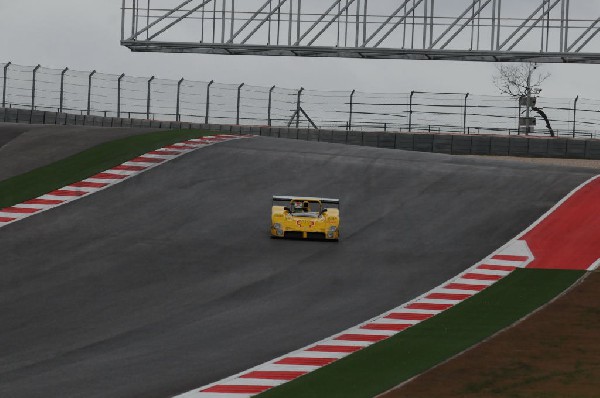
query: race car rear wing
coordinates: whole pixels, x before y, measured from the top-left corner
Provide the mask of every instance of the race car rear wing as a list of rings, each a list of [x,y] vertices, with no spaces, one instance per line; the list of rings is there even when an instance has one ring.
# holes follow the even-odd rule
[[[326,198],[311,197],[289,196],[273,196],[273,201],[286,201],[288,202],[294,200],[298,200],[319,201],[323,204],[331,204],[338,205],[338,207],[340,203],[340,199]]]

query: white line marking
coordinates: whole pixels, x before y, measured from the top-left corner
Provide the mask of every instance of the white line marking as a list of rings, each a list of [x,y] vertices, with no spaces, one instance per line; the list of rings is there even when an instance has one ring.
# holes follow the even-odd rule
[[[418,323],[422,321],[418,320],[407,320],[397,319],[387,318],[383,317],[385,318],[381,318],[374,322],[381,324],[389,324],[396,325],[394,324],[402,325],[400,324],[406,325],[408,324],[413,325]]]
[[[449,294],[468,295],[473,295],[475,294],[473,290],[450,289],[441,288],[438,288],[431,291],[430,294],[438,293],[443,294]]]
[[[273,363],[268,365],[268,371],[294,371],[311,372],[323,366],[309,365],[295,365],[277,364]],[[248,373],[252,371],[267,371],[267,369],[261,366],[239,373],[242,375]],[[231,378],[226,382],[229,383],[234,378]],[[220,385],[223,383],[219,382],[214,385]]]
[[[600,258],[592,264],[587,270],[588,271],[595,271],[600,265]]]
[[[462,301],[462,299],[453,300],[445,299],[436,299],[422,298],[424,299],[420,299],[417,303],[430,304],[434,304],[449,305],[447,304],[453,305],[457,303],[457,301]]]
[[[324,357],[340,359],[348,355],[348,353],[338,352],[333,352],[311,351],[301,351],[303,352],[298,352],[294,354],[295,357],[316,358],[322,358]]]
[[[512,271],[502,270],[491,270],[479,268],[477,268],[476,271],[477,274],[489,275],[504,276],[505,276],[511,272]]]

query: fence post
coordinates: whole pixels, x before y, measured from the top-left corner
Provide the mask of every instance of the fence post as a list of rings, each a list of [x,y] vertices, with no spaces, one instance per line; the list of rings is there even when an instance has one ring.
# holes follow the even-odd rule
[[[350,96],[350,104],[349,119],[347,127],[347,129],[349,132],[352,128],[353,107],[353,99],[356,91],[357,90],[353,89]]]
[[[124,78],[125,74],[126,73],[122,73],[119,77],[118,80],[117,97],[117,118],[120,118],[121,116],[121,87],[122,79]]]
[[[268,104],[268,126],[271,127],[272,125],[272,119],[271,115],[272,107],[272,93],[276,86],[275,85],[271,87],[269,91]]]
[[[155,78],[155,76],[152,76],[148,81],[147,100],[147,112],[146,117],[147,115],[147,120],[150,120],[151,99],[151,84],[152,82]]]
[[[214,80],[212,80],[208,83],[207,87],[206,100],[206,107],[205,120],[205,124],[208,124],[209,122],[209,118],[210,98],[210,88],[214,82]]]
[[[237,106],[236,121],[236,125],[239,125],[240,123],[240,114],[241,94],[241,90],[244,85],[244,83],[242,83],[238,86],[237,95]]]
[[[3,83],[3,90],[2,103],[2,107],[5,108],[6,106],[6,95],[7,81],[7,77],[8,69],[11,64],[11,62],[9,62],[4,66]]]
[[[185,78],[181,78],[178,82],[177,89],[177,93],[176,112],[176,121],[179,122],[180,120],[180,96],[181,84],[183,83],[184,79]]]
[[[408,131],[411,132],[412,132],[412,117],[413,109],[412,111],[413,98],[415,91],[411,91],[410,95],[409,104],[409,122]]]
[[[96,72],[96,70],[93,70],[89,75],[88,85],[88,89],[87,108],[87,113],[88,117],[90,115],[91,105],[91,92],[92,78],[93,76]]]
[[[70,69],[67,67],[61,72],[60,91],[59,109],[59,113],[61,113],[63,112],[64,92],[64,80],[66,72]]]
[[[579,96],[577,96],[574,101],[573,116],[573,128],[572,130],[573,138],[575,138],[576,130],[576,116],[577,104]]]
[[[467,132],[467,100],[469,96],[469,92],[465,94],[464,105],[463,130],[463,134],[466,134]]]
[[[521,119],[522,107],[520,97],[516,97],[518,98],[518,106],[517,125],[517,135],[520,135],[521,131],[521,127],[520,122],[521,124],[520,117]],[[510,136],[510,131],[509,134]]]
[[[304,89],[302,86],[299,91],[298,89],[297,100],[296,120],[296,128],[299,128],[300,117],[301,107],[301,96]]]
[[[31,106],[31,110],[33,111],[35,107],[35,101],[36,81],[36,74],[39,69],[42,66],[38,64],[33,70],[32,85],[32,93]]]

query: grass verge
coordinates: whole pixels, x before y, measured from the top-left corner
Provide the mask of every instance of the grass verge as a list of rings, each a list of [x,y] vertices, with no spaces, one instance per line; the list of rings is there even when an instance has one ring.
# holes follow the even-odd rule
[[[385,341],[374,345],[298,379],[260,394],[259,398],[363,398],[372,397],[396,386],[414,376],[459,353],[510,325],[546,303],[569,287],[582,276],[584,272],[552,270],[522,269],[516,271],[496,284],[462,303]]]
[[[425,373],[409,383],[382,396],[382,398],[427,398],[434,397],[457,398],[503,397],[520,398],[562,398],[566,397],[589,398],[598,398],[600,389],[600,344],[597,337],[600,326],[600,273],[591,271],[581,283],[577,283],[569,292],[523,321],[471,350]]]
[[[98,173],[106,170],[153,150],[178,142],[211,134],[205,131],[191,130],[178,130],[155,132],[129,137],[101,144],[77,154],[51,164],[8,179],[0,181],[0,208],[8,207],[40,196],[52,191],[82,180]]]

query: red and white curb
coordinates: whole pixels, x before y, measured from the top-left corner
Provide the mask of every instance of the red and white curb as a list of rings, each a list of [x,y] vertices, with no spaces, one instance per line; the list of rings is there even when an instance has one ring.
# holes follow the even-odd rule
[[[518,253],[514,253],[509,248],[492,255],[447,282],[411,301],[359,325],[328,338],[223,380],[177,396],[179,398],[248,398],[309,373],[371,345],[389,338],[446,310],[469,298],[500,280],[517,268],[525,266],[531,259]]]
[[[78,182],[69,185],[41,196],[10,207],[0,209],[0,228],[22,220],[26,218],[74,201],[115,185],[139,174],[198,149],[218,143],[235,139],[246,138],[250,136],[224,135],[213,135],[189,140],[166,146],[130,160],[122,164]]]
[[[553,218],[569,220],[574,217],[562,208],[566,201],[576,195],[578,202],[587,203],[590,208],[581,209],[581,203],[569,204],[580,213],[584,212],[588,216],[592,213],[600,222],[600,210],[596,204],[600,202],[600,178],[595,177],[578,187],[531,226],[492,254],[452,279],[415,299],[361,324],[328,338],[225,379],[177,396],[177,398],[248,398],[312,372],[373,344],[389,338],[450,308],[473,296],[504,278],[516,269],[529,266],[538,267],[533,263],[536,259],[530,248],[531,242],[528,237],[532,230],[541,226],[549,221],[551,225],[557,224]],[[600,223],[591,222],[594,229],[585,234],[596,239],[586,246],[595,247],[596,252],[600,251]],[[593,269],[600,264],[600,259],[591,265],[586,264],[578,269]],[[577,221],[571,228],[579,228],[581,223]],[[562,226],[563,230],[570,231],[566,227]],[[553,246],[547,242],[545,246]]]

